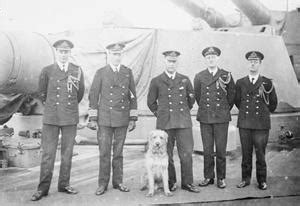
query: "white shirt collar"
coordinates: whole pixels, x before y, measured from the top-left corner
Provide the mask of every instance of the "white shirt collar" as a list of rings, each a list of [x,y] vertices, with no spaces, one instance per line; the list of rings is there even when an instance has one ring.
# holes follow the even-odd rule
[[[117,71],[119,72],[120,68],[120,64],[117,66],[112,65],[114,64],[109,64],[112,69],[114,72]]]
[[[254,85],[259,77],[259,74],[255,75],[253,75],[249,74],[248,76],[251,83],[252,83],[252,79],[254,79],[253,83]]]
[[[218,70],[218,66],[216,69],[212,70],[208,67],[207,70],[208,68],[209,73],[213,73],[213,77],[217,72]]]
[[[167,73],[169,72],[165,71],[166,74],[169,78],[174,79],[175,79],[176,74],[176,70],[173,74]]]
[[[64,64],[58,61],[57,62],[57,63],[59,67],[62,71],[67,71],[68,70],[69,62],[64,63]]]

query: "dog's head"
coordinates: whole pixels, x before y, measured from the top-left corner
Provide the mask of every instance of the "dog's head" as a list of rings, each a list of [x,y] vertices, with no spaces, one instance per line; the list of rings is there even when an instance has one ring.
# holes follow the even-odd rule
[[[152,151],[157,151],[164,150],[166,147],[168,138],[168,134],[164,131],[162,130],[153,130],[152,132],[151,130],[148,140],[149,149]]]

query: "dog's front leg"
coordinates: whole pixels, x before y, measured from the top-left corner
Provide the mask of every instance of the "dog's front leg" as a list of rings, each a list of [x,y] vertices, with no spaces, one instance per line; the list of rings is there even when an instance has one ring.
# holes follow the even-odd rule
[[[149,190],[147,195],[145,196],[149,197],[152,197],[154,194],[154,175],[151,169],[152,168],[147,167],[148,180],[149,186]]]
[[[163,182],[164,192],[166,196],[173,196],[173,194],[174,193],[170,192],[168,184],[168,178],[169,180],[168,173],[168,169],[167,167],[163,167],[162,170],[162,174]]]

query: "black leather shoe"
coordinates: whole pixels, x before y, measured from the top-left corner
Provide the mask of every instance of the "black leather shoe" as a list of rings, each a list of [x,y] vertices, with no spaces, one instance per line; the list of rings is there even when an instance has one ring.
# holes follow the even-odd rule
[[[114,185],[113,188],[116,189],[120,190],[122,192],[128,192],[131,190],[129,188],[122,184],[117,184],[119,185]]]
[[[99,186],[96,191],[95,193],[97,196],[102,195],[106,192],[107,188],[108,187],[103,186]]]
[[[65,186],[67,187],[59,188],[58,187],[58,192],[63,192],[69,194],[77,194],[78,192],[78,191],[70,186]]]
[[[44,192],[39,190],[37,191],[32,195],[31,200],[32,201],[37,201],[41,199],[43,197],[48,195],[48,192]]]
[[[258,184],[258,188],[262,190],[266,190],[267,189],[267,185],[266,182],[262,182]]]
[[[169,183],[169,190],[172,192],[176,191],[177,188],[176,183]]]
[[[237,186],[237,188],[243,188],[251,184],[249,183],[251,182],[247,181],[244,180],[240,182]]]
[[[214,184],[214,179],[210,179],[206,178],[200,182],[199,185],[201,187],[208,186],[210,184]]]
[[[224,189],[226,186],[225,180],[223,179],[218,179],[217,184],[218,188]]]
[[[190,192],[198,193],[201,191],[197,188],[196,187],[196,186],[192,184],[185,184],[187,185],[183,185],[181,186],[183,190],[186,190]]]

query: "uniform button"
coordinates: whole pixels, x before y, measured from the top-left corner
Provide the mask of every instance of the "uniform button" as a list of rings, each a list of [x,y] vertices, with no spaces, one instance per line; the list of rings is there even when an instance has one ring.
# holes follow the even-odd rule
[[[120,108],[124,109],[126,107],[123,106]]]
[[[169,109],[170,112],[174,111],[172,110],[174,109]]]
[[[57,82],[60,82],[60,80],[57,80]]]
[[[207,101],[209,101],[209,98],[207,98]]]
[[[124,102],[123,98],[121,101],[122,102]]]
[[[181,96],[182,96],[182,94],[178,95]]]
[[[71,105],[70,101],[69,103],[68,101],[68,105]]]
[[[260,106],[256,106],[257,110],[259,107]]]
[[[220,104],[217,104],[217,106],[220,106]]]
[[[113,93],[110,93],[110,95],[113,95]]]
[[[255,101],[258,103],[259,103],[259,100]]]
[[[183,111],[183,108],[181,108],[180,111]]]
[[[256,112],[257,115],[260,113]]]
[[[247,114],[250,112],[246,111],[246,115]]]
[[[112,107],[108,108],[111,110],[112,110]]]
[[[126,94],[122,93],[123,96]]]
[[[206,89],[209,89],[209,87],[206,87]]]
[[[172,89],[168,88],[168,92],[169,91]]]
[[[57,87],[57,90],[61,89],[59,88],[61,87]]]
[[[181,102],[180,100],[180,104],[183,104],[182,100]]]
[[[171,95],[168,95],[168,97],[171,97]]]
[[[125,88],[125,86],[122,86],[122,88]]]
[[[69,99],[71,96],[72,95],[68,95]]]
[[[211,105],[208,104],[205,106],[209,107]]]
[[[218,95],[221,93],[217,92]]]
[[[249,97],[249,94],[245,95]]]
[[[113,87],[114,86],[109,87],[112,89]]]
[[[111,99],[110,102],[113,102]]]
[[[172,103],[173,102],[169,102],[170,106]]]
[[[59,102],[56,102],[56,105],[59,105]]]
[[[246,108],[249,108],[249,106],[246,106]]]
[[[258,97],[259,97],[259,94],[255,95]]]
[[[58,94],[55,96],[59,97],[61,95]]]
[[[209,92],[205,93],[208,95],[209,95]]]
[[[246,102],[249,102],[249,100],[246,100]]]

